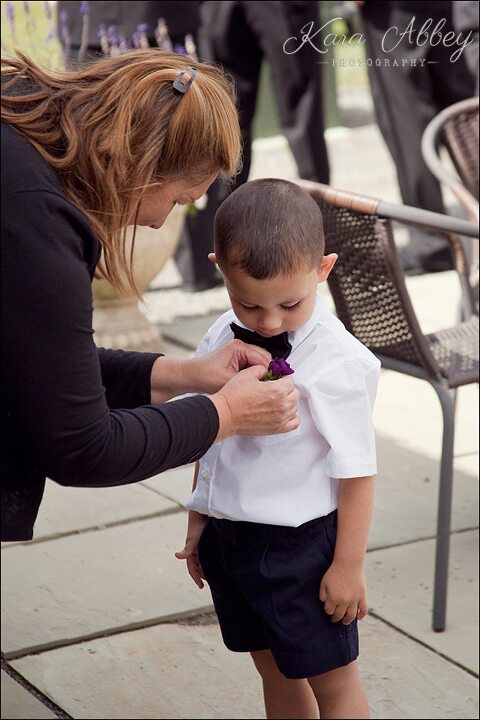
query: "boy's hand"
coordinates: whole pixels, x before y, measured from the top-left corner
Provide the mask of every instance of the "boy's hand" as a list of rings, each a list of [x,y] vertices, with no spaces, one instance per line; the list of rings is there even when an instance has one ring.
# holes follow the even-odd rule
[[[187,534],[184,549],[175,553],[176,559],[185,559],[187,564],[187,568],[190,575],[196,584],[201,590],[204,586],[205,577],[199,561],[198,552],[198,544],[207,520],[207,516],[194,511],[189,511],[189,516]]]
[[[362,567],[348,567],[333,561],[323,578],[320,585],[319,598],[324,604],[325,612],[331,616],[332,623],[343,619],[343,624],[349,624],[356,618],[361,621],[367,614],[368,610],[365,575]]]

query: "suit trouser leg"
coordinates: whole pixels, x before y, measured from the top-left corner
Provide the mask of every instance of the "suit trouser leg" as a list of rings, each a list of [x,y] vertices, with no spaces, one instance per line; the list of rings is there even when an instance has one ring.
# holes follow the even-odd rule
[[[421,139],[426,126],[442,108],[469,95],[469,91],[472,81],[464,75],[463,60],[459,65],[450,61],[451,50],[440,45],[432,48],[428,43],[420,46],[403,42],[389,52],[382,49],[382,41],[388,28],[395,26],[404,30],[413,16],[390,3],[366,3],[363,15],[368,57],[382,62],[378,67],[374,63],[368,70],[377,121],[395,164],[401,193],[404,203],[436,212],[445,212],[440,186],[423,161],[421,150]],[[434,21],[444,16],[451,18],[450,2],[438,2],[438,17]],[[416,14],[416,24],[419,28],[427,17],[423,17],[420,5]],[[393,68],[394,60],[399,64]]]
[[[302,28],[308,23],[313,21],[318,25],[318,3],[314,1],[300,2],[247,2],[243,3],[248,23],[255,36],[264,56],[269,62],[281,128],[287,139],[295,159],[300,177],[325,183],[329,183],[329,166],[326,143],[324,137],[324,117],[322,101],[322,78],[319,57],[314,49],[307,43],[298,53],[287,55],[283,49],[284,42],[290,37],[299,35]]]
[[[241,2],[210,2],[208,22],[202,30],[204,41],[204,47],[209,56],[202,54],[202,47],[199,48],[200,57],[220,63],[232,78],[236,88],[237,104],[242,135],[243,157],[242,169],[231,184],[218,179],[207,192],[207,206],[195,215],[187,217],[175,259],[183,280],[197,283],[211,280],[215,274],[215,267],[208,259],[208,253],[213,250],[213,239],[214,217],[217,209],[230,192],[248,179],[251,161],[252,129],[259,83],[262,55],[255,38],[248,27]]]

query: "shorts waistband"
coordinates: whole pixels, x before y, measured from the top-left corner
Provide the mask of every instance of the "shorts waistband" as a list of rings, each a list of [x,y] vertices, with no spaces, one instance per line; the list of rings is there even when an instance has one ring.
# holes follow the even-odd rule
[[[321,524],[330,522],[336,518],[337,509],[326,515],[315,518],[297,527],[257,523],[245,521],[235,521],[210,517],[209,521],[220,535],[234,544],[241,543],[248,539],[251,541],[260,541],[283,536],[294,535],[306,528]]]

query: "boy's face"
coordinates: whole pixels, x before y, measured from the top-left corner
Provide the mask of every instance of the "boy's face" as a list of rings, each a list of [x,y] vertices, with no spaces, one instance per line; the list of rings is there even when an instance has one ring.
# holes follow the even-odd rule
[[[223,278],[231,301],[232,307],[238,319],[248,328],[256,331],[264,337],[297,330],[307,322],[314,309],[318,282],[325,281],[337,258],[335,254],[324,256],[319,269],[309,269],[304,265],[290,275],[281,275],[268,279],[256,280],[238,268],[222,268]]]

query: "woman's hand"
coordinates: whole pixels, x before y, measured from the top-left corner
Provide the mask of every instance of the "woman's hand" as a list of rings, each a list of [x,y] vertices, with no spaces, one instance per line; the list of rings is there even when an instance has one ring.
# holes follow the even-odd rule
[[[256,346],[245,343],[239,340],[233,340],[226,345],[198,358],[191,359],[189,371],[196,384],[198,392],[214,393],[218,391],[232,378],[240,371],[248,367],[262,365],[265,373],[272,358],[269,352]]]
[[[188,392],[207,393],[214,393],[221,389],[228,381],[242,369],[255,365],[264,367],[264,374],[267,370],[272,356],[265,350],[255,346],[246,344],[237,339],[201,357],[187,360],[180,360],[163,356],[156,359],[153,365],[151,375],[151,403],[156,404],[164,402],[174,397]]]
[[[234,434],[251,435],[262,435],[288,432],[299,427],[298,406],[299,394],[290,377],[284,377],[272,382],[261,382],[266,370],[262,364],[245,369],[238,373],[220,390],[210,398],[215,405],[219,414],[220,426],[217,441]]]

